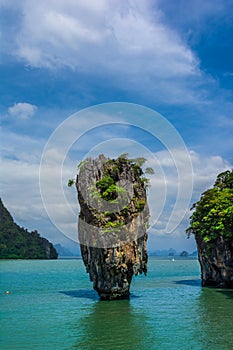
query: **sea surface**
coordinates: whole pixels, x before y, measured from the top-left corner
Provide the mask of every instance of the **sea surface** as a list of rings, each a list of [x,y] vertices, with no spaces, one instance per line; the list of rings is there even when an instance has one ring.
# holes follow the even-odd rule
[[[1,301],[1,338],[0,349],[5,350],[67,350],[71,349],[90,350],[113,350],[117,349],[130,350],[210,350],[233,350],[233,290],[225,290],[205,288],[201,287],[199,263],[196,259],[177,259],[171,261],[167,258],[150,258],[149,263],[148,275],[134,277],[131,287],[131,300],[115,301],[99,301],[98,296],[94,290],[81,260],[74,259],[46,261],[20,260],[10,260],[0,261],[1,279],[0,295]]]

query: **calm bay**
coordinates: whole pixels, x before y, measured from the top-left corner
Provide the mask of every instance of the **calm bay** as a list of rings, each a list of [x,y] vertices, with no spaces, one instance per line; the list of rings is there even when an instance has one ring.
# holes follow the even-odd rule
[[[0,260],[1,278],[1,350],[37,350],[48,349],[67,350],[71,349],[90,350],[107,350],[111,349],[140,350],[148,349],[171,350],[229,350],[233,349],[233,338],[232,334],[233,318],[233,290],[225,290],[201,287],[199,262],[195,259],[184,259],[175,257],[175,261],[165,258],[150,257],[148,265],[148,276],[137,276],[133,278],[130,300],[114,301],[108,302],[100,301],[96,292],[92,288],[81,259],[37,260]]]

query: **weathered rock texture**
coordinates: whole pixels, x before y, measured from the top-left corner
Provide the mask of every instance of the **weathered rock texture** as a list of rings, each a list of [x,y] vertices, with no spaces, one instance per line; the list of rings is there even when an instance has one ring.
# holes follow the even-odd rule
[[[82,257],[88,273],[95,289],[102,300],[109,300],[129,298],[130,292],[130,284],[133,276],[142,273],[146,274],[148,257],[146,249],[147,234],[146,229],[149,218],[149,212],[146,199],[146,187],[147,180],[142,177],[143,173],[141,169],[136,163],[124,158],[119,158],[115,160],[110,160],[101,155],[95,159],[87,159],[82,165],[76,181],[80,211],[78,228],[78,232]]]
[[[194,210],[190,219],[190,227],[186,230],[188,237],[192,234],[194,234],[197,244],[199,260],[201,266],[202,278],[202,286],[214,286],[228,288],[233,288],[233,170],[226,170],[218,175],[213,187],[205,191],[198,202],[194,203],[191,209],[195,209]]]
[[[200,235],[196,234],[195,237],[197,245],[198,251],[198,256],[201,268],[202,280],[202,286],[211,286],[220,287],[233,288],[233,240],[227,240],[222,237],[218,237],[214,242],[210,243],[206,243]]]

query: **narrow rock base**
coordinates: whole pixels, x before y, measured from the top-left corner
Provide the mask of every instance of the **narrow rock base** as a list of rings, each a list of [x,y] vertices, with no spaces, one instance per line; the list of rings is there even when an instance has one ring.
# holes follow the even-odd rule
[[[102,301],[119,300],[129,299],[130,297],[130,293],[129,291],[121,292],[123,291],[116,293],[103,293],[99,292],[100,300]]]

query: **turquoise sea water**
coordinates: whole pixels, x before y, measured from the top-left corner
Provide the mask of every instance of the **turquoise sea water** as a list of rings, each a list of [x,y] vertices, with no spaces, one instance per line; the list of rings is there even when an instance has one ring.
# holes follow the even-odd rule
[[[134,277],[131,287],[131,299],[122,301],[99,301],[97,294],[92,290],[92,286],[86,273],[81,260],[27,261],[0,261],[1,277],[1,350],[12,350],[16,349],[25,350],[61,350],[65,349],[96,350],[122,349],[127,350],[143,349],[174,350],[233,350],[233,290],[212,289],[202,288],[200,284],[200,270],[197,260],[180,259],[173,261],[151,258],[149,262],[149,268],[148,275]],[[11,293],[5,294],[8,289]]]

